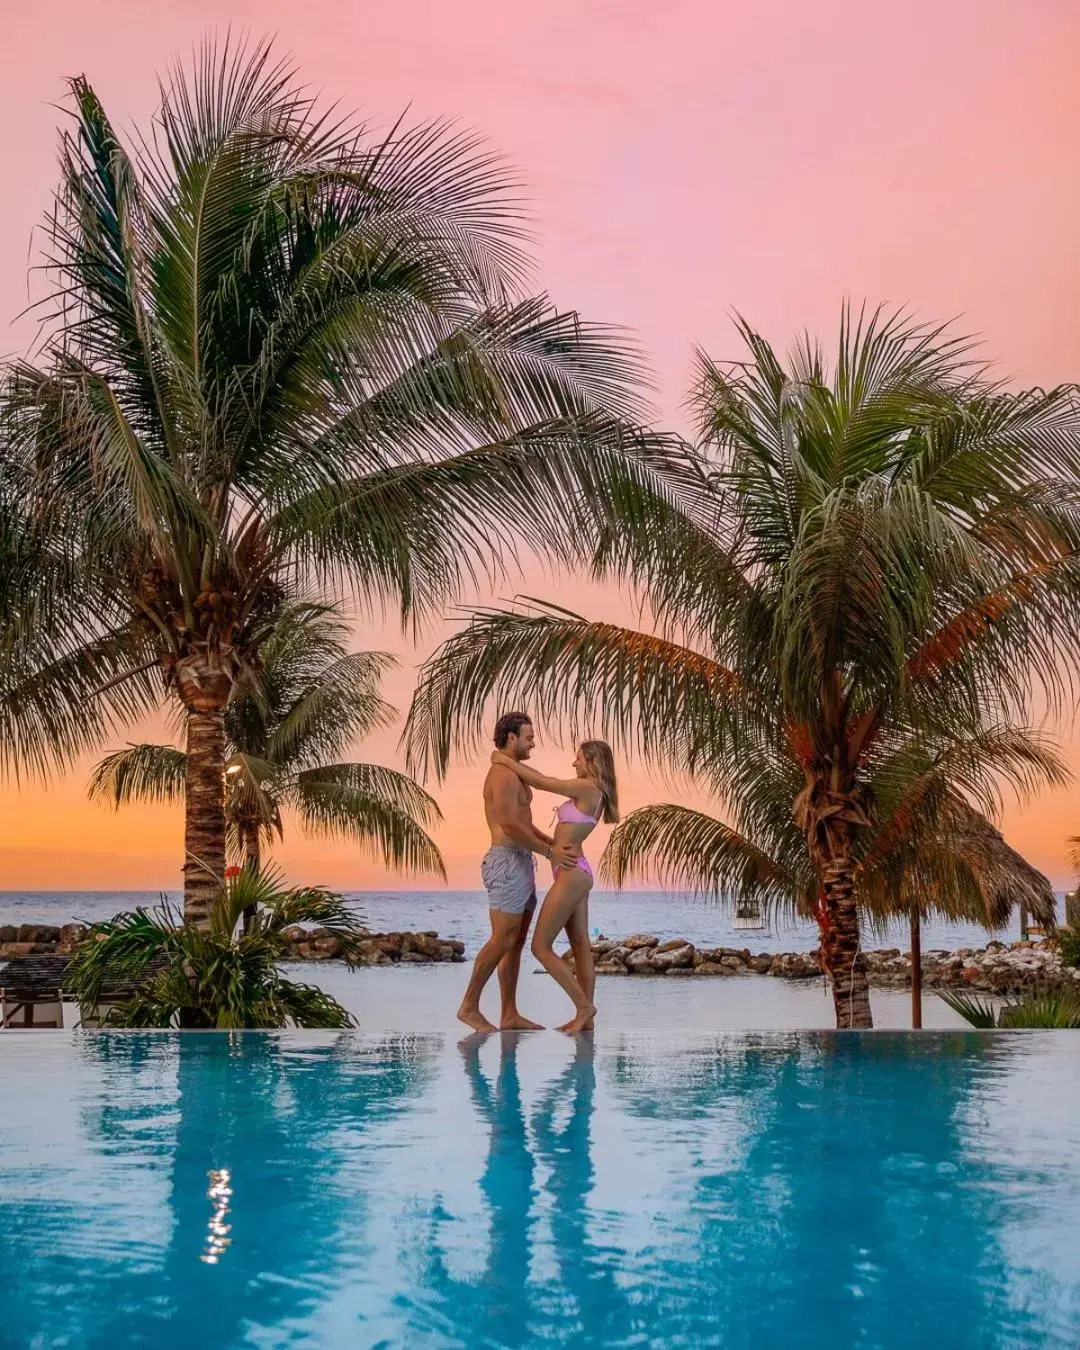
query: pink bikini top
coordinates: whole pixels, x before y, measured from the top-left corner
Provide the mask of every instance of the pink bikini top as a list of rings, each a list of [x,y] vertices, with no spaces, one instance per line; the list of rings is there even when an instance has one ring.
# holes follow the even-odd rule
[[[587,815],[581,811],[573,800],[567,800],[558,808],[556,813],[559,823],[596,825],[599,818]]]

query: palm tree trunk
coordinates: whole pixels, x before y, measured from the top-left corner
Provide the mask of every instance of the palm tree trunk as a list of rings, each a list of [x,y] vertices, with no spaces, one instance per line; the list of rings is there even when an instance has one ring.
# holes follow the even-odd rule
[[[832,986],[837,1029],[869,1029],[873,1026],[866,966],[862,951],[854,881],[856,865],[849,823],[832,816],[817,819],[808,831],[808,844],[819,878],[819,926],[821,930],[821,962]]]
[[[257,820],[243,819],[240,824],[240,832],[244,855],[244,865],[257,873],[261,868],[261,848],[259,834],[259,825]],[[248,932],[256,914],[256,906],[252,905],[244,907],[242,919],[243,932]]]
[[[226,860],[226,828],[224,803],[225,733],[223,708],[210,711],[187,711],[187,753],[184,888],[184,915],[186,921],[202,927],[208,926],[212,904],[224,883]]]
[[[923,1024],[922,1019],[922,983],[921,960],[921,925],[919,911],[913,906],[910,917],[910,949],[912,980],[912,1029],[921,1029]]]

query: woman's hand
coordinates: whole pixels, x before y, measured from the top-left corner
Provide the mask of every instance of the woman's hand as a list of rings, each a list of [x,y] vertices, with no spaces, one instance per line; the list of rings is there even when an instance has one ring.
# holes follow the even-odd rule
[[[514,769],[516,762],[504,753],[498,750],[492,752],[490,763],[493,765],[500,765]]]

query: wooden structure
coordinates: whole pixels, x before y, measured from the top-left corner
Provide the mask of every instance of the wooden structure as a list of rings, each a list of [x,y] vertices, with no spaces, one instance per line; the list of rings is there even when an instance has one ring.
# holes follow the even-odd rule
[[[46,955],[29,955],[10,959],[0,967],[0,1028],[63,1028],[62,979],[70,958],[66,956]]]

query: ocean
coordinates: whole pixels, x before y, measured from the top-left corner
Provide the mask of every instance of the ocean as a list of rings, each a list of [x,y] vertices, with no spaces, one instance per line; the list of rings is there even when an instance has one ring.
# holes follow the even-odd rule
[[[817,928],[812,924],[777,918],[760,930],[736,930],[730,908],[691,895],[659,891],[598,892],[590,899],[590,926],[595,936],[624,937],[634,933],[652,933],[664,940],[681,936],[699,946],[729,946],[767,952],[813,950],[818,944]],[[484,893],[443,890],[414,890],[348,892],[347,897],[375,931],[430,930],[462,940],[471,956],[489,933]],[[94,922],[136,906],[153,907],[161,901],[159,892],[133,891],[0,891],[0,924]],[[1019,937],[1018,919],[1010,929],[993,935],[974,925],[934,922],[924,926],[923,949],[950,949],[983,946],[992,936],[1011,941]],[[900,922],[883,933],[865,932],[867,948],[908,948],[907,926]]]

